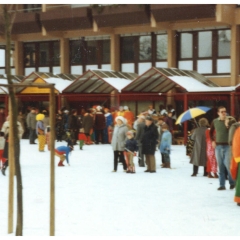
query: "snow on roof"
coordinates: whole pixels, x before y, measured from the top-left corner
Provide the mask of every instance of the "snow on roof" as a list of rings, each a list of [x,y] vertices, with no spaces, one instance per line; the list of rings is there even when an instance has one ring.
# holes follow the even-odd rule
[[[55,84],[55,89],[59,91],[60,93],[72,83],[72,81],[66,80],[64,80],[60,78],[44,78],[44,82],[45,81],[50,84]]]
[[[116,88],[120,93],[122,89],[132,82],[132,81],[127,79],[121,78],[102,78],[102,79],[115,88]]]
[[[211,92],[234,91],[236,87],[211,87],[207,86],[193,78],[185,76],[168,76],[169,80],[170,79],[180,86],[184,88],[189,92]]]
[[[6,87],[0,86],[0,94],[4,94],[8,93],[8,88]],[[3,84],[8,84],[8,83],[7,79],[0,79],[0,83]]]

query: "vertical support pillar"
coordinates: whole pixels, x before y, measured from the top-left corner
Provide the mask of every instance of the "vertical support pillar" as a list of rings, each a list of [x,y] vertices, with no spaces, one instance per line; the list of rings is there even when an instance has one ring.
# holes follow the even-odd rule
[[[231,116],[233,116],[234,118],[235,114],[235,94],[233,91],[230,95],[230,105],[231,103],[230,108],[230,112]]]
[[[61,38],[60,41],[60,63],[61,73],[70,73],[69,55],[69,39],[63,38]]]
[[[115,34],[111,34],[110,52],[111,56],[110,54],[111,70],[117,71],[120,71],[120,36]]]
[[[187,140],[187,122],[188,121],[184,122],[184,143],[186,146]],[[187,94],[184,94],[184,111],[187,111],[188,109],[188,99]]]
[[[168,57],[167,55],[168,61],[168,66],[169,68],[174,67],[176,67],[176,31],[172,30],[167,30],[168,38]]]
[[[14,50],[15,58],[15,71],[16,75],[24,75],[24,64],[23,47],[23,42],[15,41],[15,52]]]
[[[9,186],[8,205],[8,234],[13,233],[13,218],[14,200],[14,183],[15,167],[14,160],[15,162],[14,153],[14,137],[13,128],[11,127],[13,122],[12,110],[11,106],[10,97],[9,100],[9,120],[10,124],[9,133],[9,145],[8,149],[9,177]]]
[[[240,39],[239,34],[239,26],[234,24],[234,25],[231,26],[231,86],[234,86],[238,84],[239,66],[239,58],[240,56],[239,49],[240,51],[239,44]]]
[[[50,236],[54,236],[55,234],[55,164],[54,160],[55,154],[55,129],[54,127],[51,127],[50,144],[50,190]],[[50,126],[55,126],[55,97],[54,84],[50,89]]]

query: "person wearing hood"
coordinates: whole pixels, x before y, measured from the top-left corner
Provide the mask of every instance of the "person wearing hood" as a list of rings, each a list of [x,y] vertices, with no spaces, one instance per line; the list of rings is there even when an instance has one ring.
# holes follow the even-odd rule
[[[97,106],[96,109],[97,111],[95,117],[95,122],[94,127],[96,135],[96,144],[99,144],[99,142],[104,142],[104,130],[106,126],[106,122],[105,117],[101,110],[102,108],[101,106]]]
[[[45,116],[44,114],[39,113],[38,115],[37,113],[36,120],[37,120],[36,127],[36,133],[38,137],[39,147],[39,152],[44,152],[44,149],[46,141],[45,129],[43,121]]]
[[[128,132],[128,128],[126,125],[126,120],[124,117],[120,116],[119,116],[115,118],[116,124],[114,128],[112,140],[112,145],[114,156],[114,168],[112,172],[117,172],[118,161],[118,157],[119,158],[123,165],[123,169],[126,173],[127,166],[126,163],[124,159],[124,152],[126,137],[126,133]]]

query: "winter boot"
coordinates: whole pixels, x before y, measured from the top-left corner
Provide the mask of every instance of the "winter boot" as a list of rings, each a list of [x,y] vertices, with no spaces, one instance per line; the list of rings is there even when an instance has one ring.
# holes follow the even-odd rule
[[[161,167],[164,168],[170,168],[170,162],[168,162],[164,163],[165,164]]]
[[[207,176],[209,178],[215,178],[211,175],[210,171]]]
[[[3,168],[1,170],[2,174],[5,176],[6,167],[4,165]]]
[[[66,166],[62,164],[64,163],[62,162],[61,160],[58,164],[58,166]]]
[[[214,173],[214,178],[219,178],[219,177],[217,173]]]

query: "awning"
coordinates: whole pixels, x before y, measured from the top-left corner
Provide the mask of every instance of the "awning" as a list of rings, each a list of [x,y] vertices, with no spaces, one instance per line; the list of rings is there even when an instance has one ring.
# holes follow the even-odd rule
[[[133,79],[135,79],[138,75],[134,73],[129,73],[110,71],[100,70],[96,69],[98,70],[90,70],[86,71],[83,75],[78,78],[70,85],[65,89],[64,88],[63,93],[86,93],[91,94],[109,94],[116,89],[119,93],[126,86],[131,83]]]
[[[179,92],[202,92],[207,91],[205,92],[214,91],[232,91],[232,88],[226,88],[220,87],[216,84],[212,82],[202,75],[196,72],[197,71],[192,71],[182,70],[174,68],[157,68],[153,67],[141,75],[132,82],[122,90],[123,93],[127,92],[148,93],[166,93],[171,90],[175,88]]]
[[[55,84],[55,92],[57,93],[61,93],[63,89],[64,89],[72,83],[72,81],[62,79],[50,73],[46,73],[34,72],[21,81],[22,82],[18,85],[24,84],[33,83],[49,84]],[[20,94],[47,94],[51,91],[50,90],[49,88],[41,88],[29,86],[30,87],[18,87],[17,89],[17,93]]]

